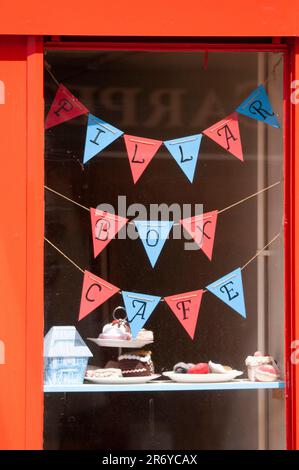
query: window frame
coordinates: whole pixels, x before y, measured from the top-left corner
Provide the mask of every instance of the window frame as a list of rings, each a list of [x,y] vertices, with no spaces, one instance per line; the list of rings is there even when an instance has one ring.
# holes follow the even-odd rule
[[[296,420],[299,415],[299,411],[296,407],[296,402],[299,403],[299,391],[296,393],[296,383],[299,390],[299,381],[296,377],[295,365],[290,363],[291,349],[291,343],[295,338],[295,327],[299,321],[295,322],[296,305],[299,301],[295,301],[296,287],[294,283],[295,267],[295,261],[294,252],[296,237],[294,224],[296,207],[298,203],[294,202],[295,184],[295,168],[294,161],[295,151],[299,152],[294,146],[295,125],[299,120],[299,115],[296,120],[291,111],[290,97],[291,81],[295,66],[299,69],[298,60],[294,61],[295,55],[292,47],[286,44],[252,43],[228,43],[221,42],[221,38],[218,43],[175,42],[155,42],[150,37],[148,41],[127,42],[125,37],[123,42],[113,42],[100,40],[88,42],[75,40],[62,41],[58,40],[49,41],[44,43],[44,52],[48,50],[85,51],[101,50],[106,51],[166,51],[181,52],[185,51],[212,52],[280,52],[284,54],[284,88],[283,92],[284,100],[284,124],[283,128],[284,152],[284,220],[285,268],[284,276],[285,302],[285,366],[286,428],[286,449],[295,449],[297,436]],[[42,374],[40,367],[40,360],[33,359],[39,365],[34,374]],[[44,211],[43,202],[38,209]],[[44,311],[38,310],[43,319]],[[43,434],[43,427],[40,432]],[[44,184],[43,179],[40,183]],[[31,423],[26,424],[30,427]],[[299,235],[297,237],[299,244]]]

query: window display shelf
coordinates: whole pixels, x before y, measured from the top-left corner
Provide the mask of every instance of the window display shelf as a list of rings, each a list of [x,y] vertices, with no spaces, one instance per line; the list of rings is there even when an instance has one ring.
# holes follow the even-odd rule
[[[44,393],[61,392],[141,392],[152,392],[175,391],[196,391],[219,390],[248,390],[271,389],[284,389],[286,384],[282,381],[276,382],[251,382],[247,380],[235,380],[231,382],[219,383],[179,383],[167,381],[159,381],[142,384],[124,384],[120,385],[110,384],[92,384],[70,385],[44,385]]]

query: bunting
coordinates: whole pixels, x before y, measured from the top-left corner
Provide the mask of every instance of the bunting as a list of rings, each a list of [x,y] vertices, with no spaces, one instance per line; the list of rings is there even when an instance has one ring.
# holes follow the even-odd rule
[[[206,287],[207,289],[230,307],[238,313],[243,317],[246,318],[246,310],[245,305],[243,288],[242,275],[241,268],[238,268],[224,276]]]
[[[237,112],[253,119],[259,120],[276,128],[280,127],[275,113],[274,113],[265,89],[263,85],[259,85],[259,87],[251,93],[247,99],[236,109]]]
[[[203,290],[197,290],[195,291],[187,292],[182,294],[164,297],[164,299],[174,314],[186,331],[191,338],[194,339],[195,331],[199,313],[203,292]]]
[[[172,140],[164,141],[164,144],[174,158],[177,163],[180,167],[191,183],[193,182],[200,146],[202,138],[202,134],[200,134]]]
[[[87,108],[63,85],[61,83],[58,88],[45,122],[45,129],[48,129],[62,123],[89,112]]]
[[[136,338],[137,334],[145,324],[149,318],[160,301],[161,297],[145,294],[139,294],[132,292],[122,291],[122,295],[125,307],[133,338]]]
[[[140,330],[145,324],[161,300],[164,300],[190,337],[194,339],[195,331],[199,313],[203,292],[209,291],[241,316],[246,319],[246,311],[244,297],[242,274],[242,270],[246,267],[253,261],[281,235],[279,233],[244,264],[242,268],[237,268],[206,287],[206,291],[202,289],[164,297],[157,296],[126,291],[121,292],[132,334],[135,339]],[[79,320],[84,318],[95,309],[111,297],[120,291],[120,289],[97,276],[81,268],[71,259],[53,244],[52,242],[45,238],[48,243],[84,274],[79,316]]]
[[[155,155],[162,144],[162,141],[150,139],[129,135],[124,135],[124,138],[128,156],[133,179],[135,184],[139,179]]]
[[[235,112],[229,116],[203,131],[203,135],[204,134],[240,160],[243,161],[243,154],[238,121],[238,114]]]
[[[210,212],[204,213],[193,217],[180,220],[181,224],[184,228],[194,240],[202,251],[203,251],[210,261],[212,260],[213,251],[215,235],[218,212],[219,211],[215,210]]]
[[[134,220],[135,225],[152,267],[154,267],[158,259],[166,240],[173,225],[173,221],[165,221],[145,220],[141,221],[139,220]]]
[[[233,113],[197,134],[165,141],[125,134],[124,132],[90,113],[86,107],[78,100],[72,94],[65,86],[60,84],[46,119],[45,125],[47,129],[85,113],[89,113],[87,126],[83,160],[84,165],[117,139],[123,135],[134,184],[138,181],[160,148],[163,143],[188,179],[192,183],[194,179],[199,153],[203,135],[209,138],[240,160],[244,161],[238,118],[238,113],[278,128],[280,127],[276,116],[272,108],[269,98],[263,85],[259,85],[237,108]]]
[[[133,220],[129,221],[127,218],[104,211],[92,208],[88,208],[77,202],[50,188],[45,186],[46,189],[82,208],[89,211],[91,219],[92,236],[94,257],[101,253],[108,244],[127,223],[134,224],[136,228],[151,263],[152,267],[154,267],[168,237],[171,229],[173,225],[181,224],[186,231],[193,239],[209,259],[212,260],[218,214],[223,213],[228,210],[233,208],[266,191],[279,185],[280,180],[232,204],[225,208],[205,213],[189,218],[182,219],[178,222],[174,223],[172,221],[142,220],[144,221]]]
[[[94,257],[98,256],[98,254],[102,252],[119,231],[125,226],[129,219],[120,216],[99,210],[92,208],[90,208],[91,223],[92,231],[93,248],[94,252]]]
[[[119,291],[119,288],[115,286],[95,275],[85,270],[84,275],[79,316],[78,320],[81,320],[91,313],[94,310],[105,302]]]
[[[88,116],[88,122],[86,134],[85,147],[84,152],[83,163],[85,163],[99,153],[122,135],[123,133],[122,131],[102,120],[90,114]]]

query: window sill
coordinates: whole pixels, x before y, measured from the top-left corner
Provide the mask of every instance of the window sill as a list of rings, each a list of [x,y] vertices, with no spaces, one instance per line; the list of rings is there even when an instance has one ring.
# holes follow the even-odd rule
[[[251,382],[247,380],[235,380],[230,382],[220,383],[179,383],[159,380],[159,381],[141,384],[124,384],[120,385],[102,384],[90,384],[70,385],[44,385],[44,393],[63,392],[128,392],[157,392],[180,391],[197,391],[220,390],[249,390],[272,389],[284,389],[286,384],[282,381],[276,382]]]

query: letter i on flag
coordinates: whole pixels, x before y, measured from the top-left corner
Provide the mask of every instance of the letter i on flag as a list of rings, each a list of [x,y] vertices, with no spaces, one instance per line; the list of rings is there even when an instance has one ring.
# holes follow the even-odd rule
[[[155,155],[162,144],[162,141],[129,135],[124,135],[124,139],[126,147],[130,165],[134,183],[136,183],[139,179]]]
[[[186,331],[191,338],[194,339],[195,331],[201,303],[203,292],[203,290],[197,290],[181,294],[164,297],[164,299],[170,308]]]
[[[60,84],[57,91],[46,119],[45,124],[45,128],[48,129],[69,120],[81,115],[89,112],[87,108],[67,89],[64,85]]]
[[[276,128],[280,127],[279,123],[270,103],[269,98],[263,85],[259,85],[259,87],[252,92],[249,96],[236,110],[237,112],[246,116],[266,123]]]
[[[242,273],[240,268],[233,271],[209,285],[206,288],[212,293],[243,317],[246,318],[246,311],[244,297],[242,277]]]
[[[85,145],[83,163],[85,163],[99,153],[122,135],[124,132],[116,128],[110,124],[96,117],[89,113],[88,118],[88,123],[87,127]]]
[[[243,156],[242,147],[239,128],[238,118],[238,114],[235,112],[230,115],[224,119],[216,123],[212,126],[203,131],[203,133],[233,155],[242,161],[243,161]]]
[[[84,277],[81,298],[81,302],[80,307],[79,316],[78,320],[81,320],[91,313],[94,310],[101,305],[120,290],[119,288],[115,286],[93,274],[87,271],[84,271]]]
[[[139,220],[135,220],[134,223],[137,229],[140,238],[142,242],[147,254],[151,264],[153,268],[154,267],[158,259],[166,240],[173,225],[173,221],[165,221],[145,220],[141,221]]]
[[[190,235],[202,250],[209,259],[211,261],[213,255],[213,251],[215,235],[218,212],[217,210],[205,213],[189,218],[179,220],[181,224],[184,228]]]
[[[125,226],[129,219],[103,211],[92,208],[90,208],[91,221],[94,256],[95,257],[104,249],[121,229]]]
[[[147,321],[153,312],[157,305],[161,299],[161,297],[145,294],[137,294],[133,292],[122,291],[122,295],[129,323],[133,338],[136,338],[137,334]]]
[[[164,141],[164,144],[187,177],[190,182],[193,182],[200,146],[202,138],[202,134],[200,134],[172,140]]]

